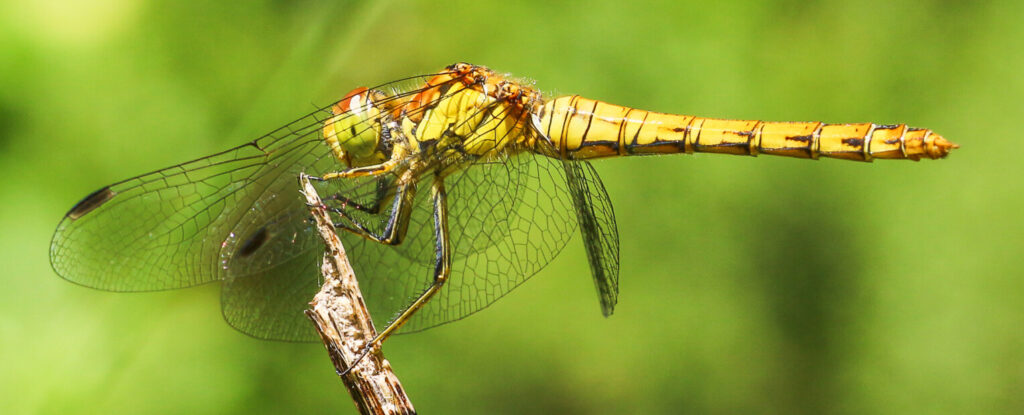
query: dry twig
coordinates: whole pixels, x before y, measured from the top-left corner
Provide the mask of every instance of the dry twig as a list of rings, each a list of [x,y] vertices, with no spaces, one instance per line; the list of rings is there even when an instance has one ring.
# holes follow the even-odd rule
[[[362,297],[356,278],[329,216],[312,183],[304,173],[299,179],[301,188],[315,220],[317,229],[325,243],[326,249],[321,269],[324,280],[324,284],[311,303],[311,308],[305,312],[313,322],[325,345],[336,370],[340,375],[354,363],[354,368],[341,378],[362,414],[415,414],[414,409],[397,377],[379,349],[375,350],[360,360],[364,347],[377,334]]]

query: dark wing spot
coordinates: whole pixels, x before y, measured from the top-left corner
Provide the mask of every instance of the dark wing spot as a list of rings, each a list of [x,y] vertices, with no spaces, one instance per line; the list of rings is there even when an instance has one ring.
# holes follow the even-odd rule
[[[66,217],[72,220],[76,220],[102,205],[113,198],[116,194],[108,186],[95,191],[87,196],[77,203],[66,213]]]
[[[266,227],[263,227],[241,245],[237,253],[238,257],[248,257],[254,253],[268,241],[269,237]]]

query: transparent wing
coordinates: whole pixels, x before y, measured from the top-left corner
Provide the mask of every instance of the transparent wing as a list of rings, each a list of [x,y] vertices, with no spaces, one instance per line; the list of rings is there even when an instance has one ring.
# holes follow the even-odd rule
[[[180,288],[222,279],[222,313],[229,324],[247,334],[265,339],[313,341],[317,338],[302,313],[319,286],[319,264],[323,249],[308,223],[308,211],[298,194],[296,176],[300,171],[318,174],[337,170],[339,165],[319,135],[323,124],[332,114],[322,109],[253,142],[222,153],[120,182],[94,193],[75,206],[60,223],[51,245],[51,262],[58,273],[70,281],[105,290],[138,291]],[[453,262],[452,277],[439,294],[404,327],[405,332],[421,330],[466,316],[487,306],[540,270],[558,253],[575,231],[577,217],[564,166],[556,159],[524,153],[499,159],[475,160],[446,177]],[[372,312],[381,327],[409,305],[431,282],[433,275],[433,223],[428,191],[417,194],[406,240],[399,247],[382,245],[345,232],[341,235]],[[393,176],[353,180],[334,180],[317,185],[322,195],[340,194],[367,207],[393,195]],[[426,77],[379,86],[396,100],[415,94]],[[390,206],[378,212],[353,212],[367,224],[383,224]],[[583,176],[597,179],[590,169]]]
[[[617,302],[619,263],[619,241],[613,208],[609,197],[597,172],[588,161],[565,161],[564,166],[575,210],[588,259],[598,293],[602,311],[605,316],[611,315]]]
[[[452,272],[448,284],[400,330],[404,333],[418,331],[462,318],[488,306],[535,274],[556,256],[576,231],[576,217],[561,161],[522,153],[504,160],[473,164],[447,177],[449,224],[453,254]],[[241,331],[262,338],[315,342],[317,337],[302,312],[319,287],[319,266],[323,248],[304,219],[306,208],[290,188],[283,192],[289,196],[269,199],[256,222],[265,222],[264,227],[246,227],[251,231],[233,240],[236,253],[228,264],[230,274],[222,289],[222,306],[226,320]],[[418,192],[414,200],[414,207],[405,241],[398,247],[380,244],[347,232],[339,233],[377,327],[384,327],[430,285],[433,278],[433,225],[428,192]],[[321,195],[341,194],[372,198],[377,187],[371,178],[355,185],[350,181],[332,181],[316,185]],[[364,223],[380,223],[391,212],[387,209],[375,214],[353,212]]]
[[[576,219],[561,161],[527,153],[523,153],[500,160],[475,163],[445,178],[448,202],[450,244],[453,254],[451,275],[438,294],[412,317],[402,328],[401,333],[415,332],[462,318],[484,308],[524,282],[550,262],[563,248],[576,231]],[[342,237],[377,327],[383,327],[425,290],[433,280],[434,264],[433,226],[431,202],[427,191],[416,194],[415,205],[403,250],[377,244],[347,234]]]
[[[223,244],[221,262],[227,273],[221,292],[222,313],[226,321],[235,328],[256,338],[292,341],[316,341],[318,337],[303,312],[321,285],[320,265],[324,247],[310,222],[309,211],[298,191],[297,171],[289,174],[270,175],[257,187],[276,190],[264,192],[257,197],[251,208],[236,225]],[[343,193],[361,199],[372,197],[378,188],[376,178],[341,180],[321,184],[322,194]],[[298,155],[286,165],[302,166],[301,171],[319,173],[331,171],[337,167],[332,155],[312,152]],[[378,258],[360,258],[375,253],[353,254],[367,251],[367,246],[387,247],[347,233],[340,233],[353,263],[380,262]],[[401,263],[380,263],[382,267],[391,268]],[[357,276],[362,282],[363,276],[357,272]]]
[[[283,164],[292,155],[312,152],[322,148],[312,133],[305,132],[303,127],[321,122],[322,114],[314,113],[290,125],[298,130],[282,129],[251,143],[211,156],[126,180],[104,188],[85,199],[73,208],[59,224],[51,244],[51,263],[59,275],[73,282],[94,288],[116,291],[144,291],[186,287],[226,278],[226,270],[221,266],[222,244],[248,212],[258,208],[255,203],[263,193],[276,191],[258,184],[270,177],[283,174],[291,167]]]
[[[334,172],[340,167],[320,136],[324,121],[332,116],[329,107],[320,109],[250,143],[220,153],[122,181],[98,190],[74,206],[62,219],[50,244],[51,264],[61,277],[84,286],[113,291],[150,291],[185,287],[221,280],[227,281],[223,291],[224,316],[232,326],[257,337],[293,340],[307,339],[297,327],[302,315],[293,313],[308,302],[307,289],[316,283],[318,272],[307,264],[322,249],[308,233],[307,212],[298,195],[296,177],[300,171]],[[389,100],[401,100],[414,95],[431,75],[424,75],[373,87],[389,94]],[[357,194],[369,184],[355,179],[346,185]]]

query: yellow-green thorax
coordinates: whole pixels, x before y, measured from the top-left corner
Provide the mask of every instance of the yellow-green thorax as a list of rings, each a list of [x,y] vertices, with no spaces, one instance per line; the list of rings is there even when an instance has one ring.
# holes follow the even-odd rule
[[[509,144],[525,138],[521,126],[522,116],[505,103],[490,95],[459,83],[455,83],[442,95],[436,100],[436,104],[427,108],[419,122],[415,124],[410,116],[403,118],[403,131],[409,140],[414,152],[419,152],[426,143],[437,142],[436,146],[441,149],[454,140],[461,141],[462,150],[471,155],[485,157],[491,157],[507,150]]]
[[[481,67],[453,66],[452,71],[437,75],[426,83],[425,87],[412,94],[389,96],[380,91],[358,88],[349,93],[332,108],[334,116],[325,123],[324,138],[336,157],[352,168],[376,165],[399,158],[411,157],[410,162],[417,158],[428,161],[421,166],[435,165],[434,161],[481,159],[489,159],[531,148],[537,135],[533,128],[528,127],[534,104],[541,102],[539,93]]]

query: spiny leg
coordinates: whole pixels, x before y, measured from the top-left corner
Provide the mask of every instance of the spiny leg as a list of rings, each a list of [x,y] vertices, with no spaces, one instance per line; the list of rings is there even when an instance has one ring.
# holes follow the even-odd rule
[[[376,242],[388,245],[395,245],[400,244],[406,233],[412,209],[413,201],[416,191],[416,185],[413,173],[408,171],[399,178],[387,224],[383,232],[379,234],[368,228],[347,213],[344,209],[330,208],[330,210],[340,215],[349,221],[353,227],[342,224],[335,224],[335,226]]]
[[[375,215],[381,212],[387,194],[391,188],[390,183],[384,176],[378,176],[375,182],[376,186],[374,198],[370,203],[364,205],[339,193],[334,194],[328,197],[329,200],[340,202],[343,208],[347,207],[351,207],[362,212]]]
[[[438,292],[449,277],[451,269],[451,255],[447,222],[447,201],[443,182],[441,178],[435,177],[431,187],[431,196],[434,206],[434,211],[435,261],[434,280],[431,286],[411,305],[374,338],[372,344],[379,344],[390,335],[404,324]]]
[[[351,222],[355,228],[342,224],[335,224],[336,227],[346,230],[375,241],[390,244],[397,244],[404,232],[399,233],[395,243],[387,242],[393,240],[389,235],[398,229],[394,225],[407,225],[412,197],[415,192],[414,186],[408,185],[412,182],[410,174],[407,170],[399,179],[399,184],[397,188],[392,210],[387,227],[383,235],[377,235],[353,218],[343,209],[331,208],[332,211],[342,216]],[[378,180],[377,185],[377,198],[372,206],[364,206],[342,195],[336,195],[332,198],[346,205],[351,204],[355,209],[372,214],[378,213],[387,187],[382,185],[381,178],[387,173],[393,171],[401,159],[400,152],[393,152],[391,158],[385,162],[373,165],[351,168],[337,172],[327,173],[319,177],[308,176],[312,179],[322,181],[357,178],[368,176],[376,176]],[[408,196],[408,204],[404,197],[405,189],[413,190]],[[405,207],[405,215],[404,222],[398,213],[402,213],[401,207]]]
[[[447,223],[447,201],[442,179],[436,176],[431,188],[431,195],[434,206],[434,211],[435,259],[434,280],[430,286],[404,311],[396,318],[382,331],[368,343],[361,355],[355,359],[349,368],[339,375],[344,376],[364,357],[403,325],[433,297],[442,287],[449,277],[451,269],[451,255]]]
[[[350,168],[342,171],[327,173],[315,179],[324,180],[355,178],[369,176],[377,176],[392,171],[399,163],[399,158],[393,155],[392,158],[382,163],[366,166]]]

